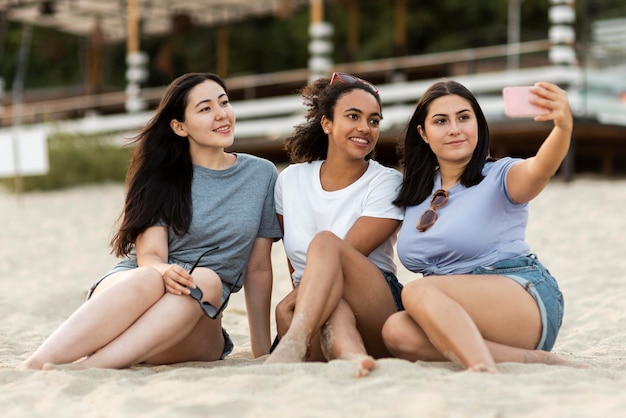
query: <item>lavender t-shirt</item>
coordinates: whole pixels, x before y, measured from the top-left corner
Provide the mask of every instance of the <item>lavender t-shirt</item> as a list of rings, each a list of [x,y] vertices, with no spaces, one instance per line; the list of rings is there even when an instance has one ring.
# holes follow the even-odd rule
[[[525,234],[528,218],[528,205],[514,203],[509,196],[506,184],[506,177],[510,168],[521,159],[504,158],[494,162],[486,162],[482,172],[485,177],[481,183],[470,188],[458,184],[449,190],[449,200],[445,205],[437,209],[438,219],[435,224],[424,232],[419,232],[416,228],[419,218],[430,205],[430,197],[419,205],[406,208],[404,221],[398,236],[397,248],[399,259],[408,270],[426,275],[462,274],[470,272],[477,267],[491,265],[499,261],[529,254],[529,247],[525,241]],[[441,178],[436,175],[433,192],[441,187]]]

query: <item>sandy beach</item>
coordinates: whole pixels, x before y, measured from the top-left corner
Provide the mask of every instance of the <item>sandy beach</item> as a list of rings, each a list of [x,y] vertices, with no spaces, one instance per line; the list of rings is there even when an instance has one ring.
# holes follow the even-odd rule
[[[88,286],[115,262],[107,244],[124,199],[122,184],[89,186],[56,192],[25,194],[19,202],[15,195],[0,190],[0,406],[2,417],[411,417],[617,417],[626,414],[626,192],[626,179],[580,175],[567,184],[556,178],[531,205],[528,239],[532,249],[558,279],[566,300],[564,324],[553,351],[566,358],[590,365],[585,369],[543,365],[501,364],[499,376],[464,372],[449,363],[413,363],[396,359],[384,359],[368,378],[353,379],[353,365],[345,361],[318,363],[263,366],[263,358],[252,361],[243,293],[233,295],[223,322],[237,346],[228,360],[212,363],[191,363],[154,367],[136,367],[126,370],[50,371],[46,372],[20,371],[14,369],[83,301]],[[273,300],[274,304],[291,288],[281,242],[273,247],[275,280]],[[404,283],[416,277],[399,266],[399,277]]]

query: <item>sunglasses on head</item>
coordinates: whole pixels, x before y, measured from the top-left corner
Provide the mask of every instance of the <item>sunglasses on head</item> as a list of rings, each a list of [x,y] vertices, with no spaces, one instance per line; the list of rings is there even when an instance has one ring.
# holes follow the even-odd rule
[[[333,72],[329,85],[332,85],[338,82],[345,84],[351,84],[359,82],[364,84],[370,88],[375,94],[379,94],[379,89],[373,84],[368,81],[347,73],[337,72]]]
[[[239,282],[242,275],[242,273],[240,273],[236,281],[231,286],[225,299],[219,307],[217,308],[207,301],[202,301],[203,293],[199,287],[191,288],[187,287],[190,291],[190,296],[199,303],[201,309],[210,319],[216,319],[220,315],[227,305],[231,294]],[[218,249],[218,246],[209,249],[200,255],[189,271],[189,275],[193,272],[202,257],[211,252]]]

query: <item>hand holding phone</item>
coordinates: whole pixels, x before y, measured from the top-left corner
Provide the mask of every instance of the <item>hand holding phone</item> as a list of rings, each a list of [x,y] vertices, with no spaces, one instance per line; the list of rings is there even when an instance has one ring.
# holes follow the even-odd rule
[[[529,101],[538,97],[536,94],[531,91],[532,86],[517,86],[513,87],[505,87],[502,92],[504,100],[505,110],[505,114],[510,117],[518,118],[525,117],[534,117],[548,113],[548,109],[533,104]]]

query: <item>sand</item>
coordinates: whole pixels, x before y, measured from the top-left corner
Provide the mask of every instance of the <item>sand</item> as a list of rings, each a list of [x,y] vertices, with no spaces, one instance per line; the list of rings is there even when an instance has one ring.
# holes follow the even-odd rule
[[[55,192],[25,194],[20,202],[14,195],[0,191],[0,412],[3,417],[171,417],[175,416],[290,417],[403,417],[413,416],[436,417],[614,417],[626,415],[626,218],[626,180],[581,175],[568,184],[556,178],[532,204],[527,241],[559,281],[566,299],[565,320],[554,351],[568,359],[589,364],[587,369],[542,365],[500,364],[501,375],[467,373],[449,363],[413,363],[396,359],[380,360],[378,368],[368,378],[352,378],[353,366],[348,361],[264,366],[263,358],[252,361],[242,292],[233,296],[223,322],[237,345],[233,354],[225,361],[210,363],[197,362],[155,367],[138,366],[127,370],[49,371],[19,371],[15,369],[83,300],[90,283],[114,263],[107,243],[123,200],[123,187],[118,184],[91,186]],[[275,277],[274,304],[291,288],[281,242],[273,247]],[[416,277],[399,267],[399,277],[404,283]]]

